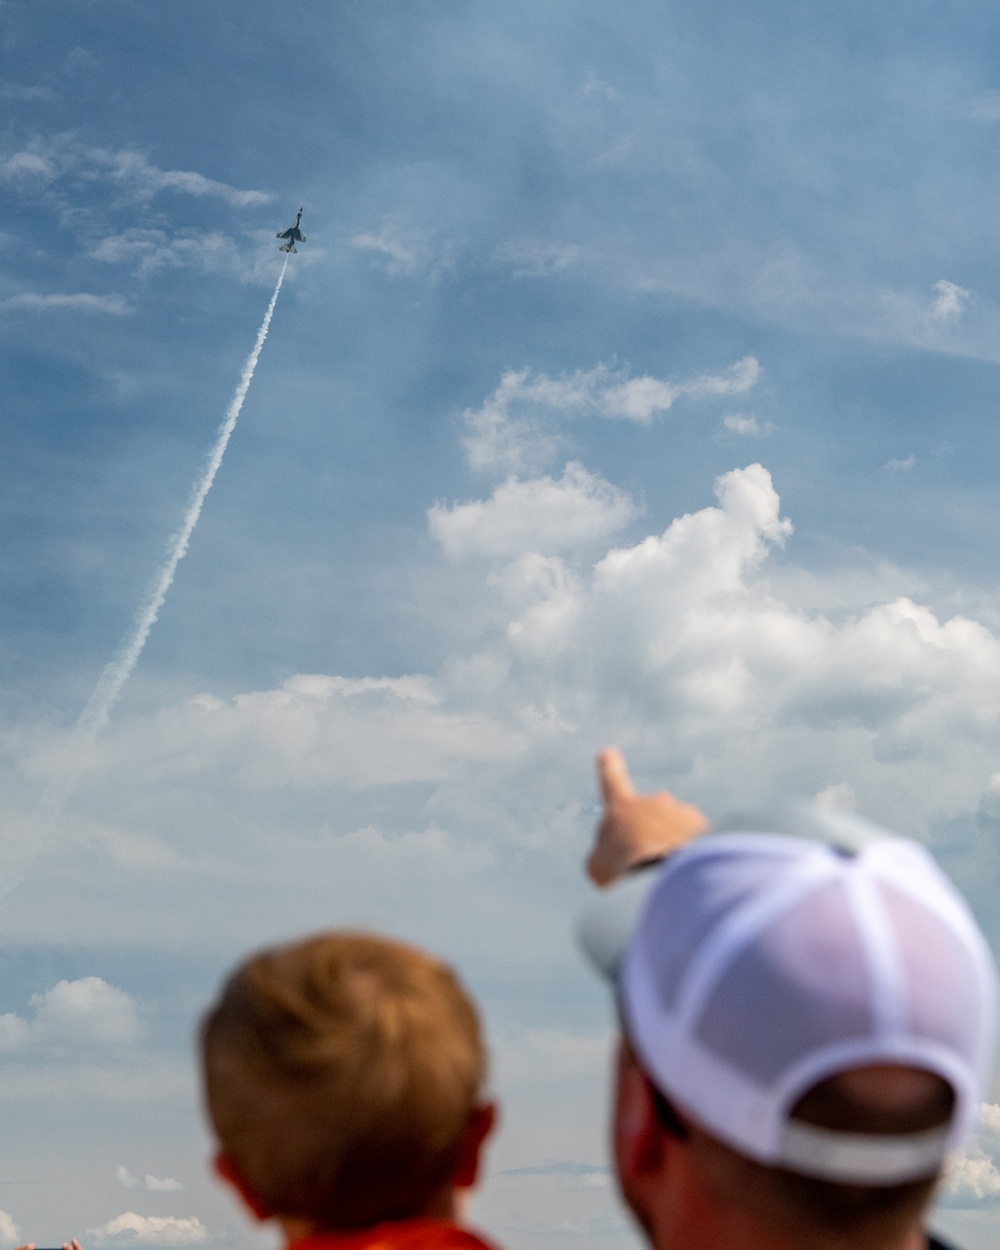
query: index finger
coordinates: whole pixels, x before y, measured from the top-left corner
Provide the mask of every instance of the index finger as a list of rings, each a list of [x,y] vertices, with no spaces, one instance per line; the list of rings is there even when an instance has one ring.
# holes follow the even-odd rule
[[[601,751],[597,758],[598,777],[604,805],[609,806],[615,801],[634,797],[636,793],[630,777],[624,757],[617,748],[612,747]]]

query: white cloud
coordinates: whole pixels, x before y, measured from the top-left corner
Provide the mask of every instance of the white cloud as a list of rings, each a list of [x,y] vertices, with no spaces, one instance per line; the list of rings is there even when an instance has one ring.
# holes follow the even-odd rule
[[[752,436],[767,436],[773,432],[773,426],[770,422],[760,423],[755,415],[735,412],[724,415],[723,421],[724,428],[736,434]]]
[[[972,119],[984,123],[992,123],[1000,120],[1000,91],[994,90],[988,90],[981,93],[970,102],[969,109],[969,115]]]
[[[170,1217],[144,1216],[128,1211],[87,1232],[87,1242],[99,1247],[162,1246],[177,1247],[201,1244],[210,1240],[210,1232],[198,1217]]]
[[[670,409],[678,397],[712,397],[746,393],[758,380],[761,373],[760,365],[754,357],[746,356],[719,374],[706,373],[685,381],[669,382],[647,376],[627,380],[607,388],[597,403],[605,415],[633,420],[643,423],[649,422],[652,417]]]
[[[51,98],[53,93],[50,87],[43,85],[31,85],[8,82],[3,83],[0,87],[0,93],[4,98],[25,101],[45,100]]]
[[[0,1246],[9,1247],[17,1246],[21,1240],[20,1233],[11,1216],[4,1210],[0,1209]]]
[[[133,311],[122,296],[116,294],[106,295],[96,295],[85,293],[59,294],[44,294],[28,292],[0,301],[0,308],[11,311],[23,311],[42,312],[63,310],[105,314],[118,316],[129,315]]]
[[[0,160],[0,177],[8,181],[34,179],[47,181],[55,176],[55,170],[52,164],[47,158],[36,152],[21,151],[12,154]]]
[[[134,1189],[140,1186],[151,1192],[178,1192],[183,1190],[184,1186],[174,1178],[159,1178],[147,1173],[142,1180],[135,1176],[122,1164],[117,1169],[116,1176],[119,1186],[126,1189]]]
[[[746,393],[762,375],[759,363],[749,355],[719,373],[704,373],[690,379],[670,381],[646,375],[633,378],[604,364],[556,378],[527,369],[506,371],[499,385],[480,408],[467,410],[463,416],[467,432],[463,441],[471,466],[478,469],[502,468],[515,471],[540,467],[558,448],[558,439],[546,426],[568,417],[589,416],[630,420],[644,424],[670,409],[680,397],[703,398]]]
[[[171,1177],[159,1178],[147,1173],[144,1178],[144,1185],[147,1190],[153,1192],[176,1192],[183,1191],[184,1187],[182,1183]]]
[[[429,530],[451,558],[480,554],[493,559],[516,556],[528,552],[547,554],[590,547],[622,529],[636,514],[636,507],[630,497],[576,463],[568,463],[560,480],[548,476],[526,481],[509,478],[495,490],[490,500],[430,508],[428,515]]]
[[[212,272],[242,270],[244,266],[241,254],[235,242],[220,231],[183,230],[172,234],[160,229],[130,228],[121,233],[101,240],[91,251],[92,258],[109,263],[134,265],[140,277],[164,268],[191,268]]]
[[[832,783],[820,790],[815,796],[815,802],[820,807],[836,811],[853,812],[856,807],[856,795],[854,789],[848,782]]]
[[[582,255],[582,249],[574,244],[547,242],[535,239],[520,239],[509,241],[495,249],[494,258],[498,263],[510,267],[514,278],[542,278],[563,271],[577,263]]]
[[[941,1197],[942,1205],[949,1207],[972,1207],[997,1204],[1000,1198],[1000,1108],[997,1104],[980,1104],[978,1132],[965,1151],[949,1162]]]
[[[960,1206],[1000,1197],[1000,1171],[992,1159],[979,1150],[958,1157],[949,1165],[944,1191],[943,1198],[946,1204]]]
[[[910,452],[907,456],[900,458],[894,458],[887,461],[885,467],[888,471],[895,473],[908,471],[916,466],[916,456]]]
[[[607,533],[587,552],[565,493],[578,490],[587,522],[609,530],[626,498],[586,471],[510,482],[480,501],[432,511],[428,521],[443,547],[483,559],[482,569],[443,563],[437,574],[457,617],[475,595],[467,636],[433,675],[358,679],[315,674],[225,699],[207,695],[116,722],[94,747],[71,820],[75,847],[103,847],[96,830],[125,829],[174,851],[140,892],[132,887],[143,866],[93,853],[73,860],[77,923],[86,933],[103,932],[77,874],[119,874],[124,902],[115,930],[176,937],[175,897],[189,899],[189,941],[217,942],[219,934],[284,931],[292,914],[303,927],[339,914],[439,938],[439,925],[453,938],[470,908],[461,943],[503,941],[512,958],[538,929],[524,924],[523,866],[508,878],[505,864],[528,852],[563,878],[573,872],[592,817],[591,752],[610,740],[625,747],[641,780],[674,788],[717,815],[816,794],[924,838],[942,821],[974,823],[996,798],[989,784],[1000,763],[1000,637],[967,615],[941,616],[900,589],[898,575],[870,570],[860,593],[853,578],[830,575],[820,593],[798,594],[775,553],[793,533],[767,469],[755,463],[718,478],[715,502],[617,548]],[[54,739],[33,754],[11,742],[21,774],[42,784],[60,765]],[[566,943],[567,917],[550,898],[531,923]],[[14,1049],[26,1045],[25,1021],[0,1022]],[[23,909],[7,922],[15,934],[32,931],[33,913]],[[445,891],[456,907],[436,906]]]
[[[62,980],[49,990],[32,996],[33,1019],[27,1020],[14,1013],[0,1014],[0,1054],[24,1054],[87,1047],[128,1046],[139,1038],[141,1027],[136,1005],[129,995],[94,975],[73,981]]]
[[[934,284],[934,289],[937,294],[931,308],[931,317],[935,320],[941,322],[953,322],[958,320],[966,303],[970,297],[970,292],[954,283],[942,278]]]
[[[585,84],[583,90],[583,96],[588,97],[596,96],[611,101],[622,100],[622,94],[608,82],[591,75]]]
[[[83,181],[89,184],[99,181],[108,182],[131,200],[141,202],[149,201],[161,192],[170,190],[197,197],[214,196],[236,207],[251,207],[271,202],[273,195],[254,190],[242,190],[194,171],[161,169],[150,162],[142,152],[127,147],[115,150],[83,144],[73,133],[66,133],[44,140],[38,140],[21,149],[0,157],[0,177],[8,181],[16,181],[28,178],[53,183],[65,180]]]
[[[436,241],[427,231],[387,219],[377,231],[357,231],[348,238],[350,247],[382,257],[389,275],[396,277],[411,276],[429,272],[434,276],[453,266],[454,260],[451,248]]]

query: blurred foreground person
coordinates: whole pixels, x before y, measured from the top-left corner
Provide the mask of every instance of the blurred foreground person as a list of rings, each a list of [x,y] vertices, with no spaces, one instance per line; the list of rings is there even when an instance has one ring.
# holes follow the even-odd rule
[[[364,934],[331,933],[258,954],[235,970],[202,1025],[202,1056],[206,1104],[219,1144],[215,1167],[258,1220],[276,1220],[289,1247],[310,1250],[488,1250],[485,1242],[459,1225],[463,1195],[476,1181],[481,1147],[494,1124],[495,1108],[482,1097],[486,1062],[476,1010],[451,971],[431,957],[400,943]]]
[[[621,1192],[655,1250],[919,1250],[942,1245],[923,1231],[923,1219],[947,1156],[961,1146],[989,1089],[996,1029],[996,971],[988,947],[962,898],[920,845],[894,836],[863,837],[860,821],[816,815],[811,837],[765,832],[704,833],[708,825],[701,813],[667,795],[637,795],[617,750],[598,757],[605,812],[587,869],[596,884],[611,887],[585,919],[581,936],[589,955],[614,984],[622,1026],[613,1117],[613,1150]]]

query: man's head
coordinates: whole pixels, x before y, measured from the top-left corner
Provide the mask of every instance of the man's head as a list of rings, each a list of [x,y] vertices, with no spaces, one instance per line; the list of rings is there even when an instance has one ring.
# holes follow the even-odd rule
[[[235,970],[203,1023],[202,1042],[206,1102],[221,1148],[219,1171],[237,1186],[258,1216],[291,1220],[320,1229],[357,1228],[392,1219],[439,1212],[441,1194],[474,1183],[479,1147],[492,1122],[492,1108],[479,1102],[485,1074],[485,1058],[476,1011],[452,972],[433,958],[402,944],[363,933],[324,934],[255,956]]]
[[[705,1218],[734,1217],[782,1235],[781,1245],[883,1245],[920,1214],[947,1153],[960,1142],[986,1089],[993,1056],[996,976],[988,950],[962,900],[920,847],[898,839],[880,839],[851,855],[818,841],[774,835],[736,834],[699,839],[668,860],[641,911],[615,975],[626,1040],[620,1063],[615,1135],[619,1173],[627,1199],[661,1246],[672,1245],[660,1226],[701,1205]],[[614,963],[613,943],[591,922],[588,947],[604,966]]]

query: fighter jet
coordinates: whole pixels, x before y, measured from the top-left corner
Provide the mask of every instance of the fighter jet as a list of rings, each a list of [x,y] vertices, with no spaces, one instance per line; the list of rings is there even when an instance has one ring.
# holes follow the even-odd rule
[[[297,253],[295,242],[306,242],[306,237],[301,231],[299,226],[303,210],[304,209],[300,207],[294,224],[283,232],[279,232],[276,237],[287,241],[279,250],[288,253]]]

